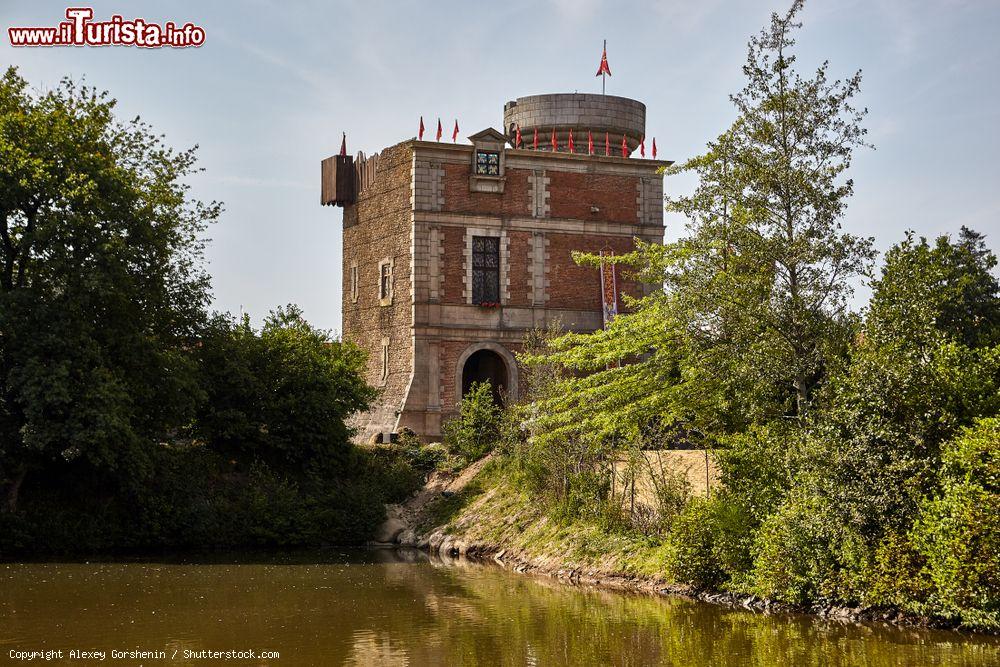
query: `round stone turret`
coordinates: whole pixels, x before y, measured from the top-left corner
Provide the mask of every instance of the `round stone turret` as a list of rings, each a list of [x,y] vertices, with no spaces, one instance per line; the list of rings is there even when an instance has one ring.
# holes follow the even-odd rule
[[[559,151],[567,151],[569,131],[573,130],[575,153],[587,153],[588,130],[593,133],[596,154],[604,155],[605,134],[610,135],[611,156],[620,156],[622,138],[624,134],[629,152],[635,150],[644,134],[646,109],[644,104],[632,99],[608,95],[569,93],[528,96],[506,103],[504,109],[505,134],[513,146],[516,125],[520,126],[524,148],[532,148],[534,131],[537,127],[539,138],[539,150],[551,150],[551,134],[555,129]]]

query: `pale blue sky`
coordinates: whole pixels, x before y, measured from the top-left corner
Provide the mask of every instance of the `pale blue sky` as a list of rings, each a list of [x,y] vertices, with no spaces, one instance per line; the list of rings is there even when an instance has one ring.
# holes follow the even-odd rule
[[[225,201],[226,213],[211,230],[208,257],[217,308],[260,316],[278,304],[298,302],[312,322],[340,330],[340,210],[318,206],[319,160],[339,149],[340,131],[348,132],[348,150],[370,153],[414,135],[421,113],[430,129],[441,115],[447,132],[457,116],[464,137],[488,126],[501,127],[503,102],[527,94],[601,90],[595,73],[605,37],[612,73],[607,93],[637,98],[647,104],[647,136],[656,136],[661,158],[680,160],[695,154],[734,119],[727,95],[741,87],[746,39],[766,23],[771,10],[785,11],[786,0],[673,0],[658,2],[604,2],[597,0],[478,2],[97,2],[92,3],[98,20],[116,13],[157,22],[195,22],[207,30],[206,45],[196,49],[80,48],[12,49],[3,31],[0,64],[16,64],[36,88],[52,87],[63,74],[82,78],[118,97],[122,117],[140,114],[178,148],[198,143],[204,172],[191,183],[198,197]],[[908,227],[926,236],[955,231],[964,224],[989,234],[992,247],[1000,250],[1000,75],[1000,2],[981,0],[811,0],[801,17],[806,26],[798,33],[800,66],[810,68],[829,58],[833,75],[865,71],[860,104],[869,108],[868,128],[877,150],[858,153],[852,172],[857,191],[843,222],[848,231],[875,236],[880,250],[898,241]],[[1,25],[55,25],[62,18],[66,2],[0,2]],[[691,189],[690,181],[667,179],[668,193]],[[668,239],[681,232],[684,220],[668,216]]]

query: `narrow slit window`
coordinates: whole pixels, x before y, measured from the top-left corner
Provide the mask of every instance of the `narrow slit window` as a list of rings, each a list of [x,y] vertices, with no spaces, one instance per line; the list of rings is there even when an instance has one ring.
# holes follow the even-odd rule
[[[385,337],[382,341],[382,357],[381,382],[384,384],[387,380],[389,372],[389,339]]]
[[[388,305],[391,303],[393,294],[392,290],[393,268],[391,261],[387,260],[379,264],[379,297],[381,305]]]
[[[358,299],[358,267],[355,263],[350,267],[351,295],[352,303],[356,303]]]
[[[474,304],[498,304],[500,300],[499,287],[500,262],[499,251],[500,239],[495,237],[474,236],[472,240],[472,291]]]

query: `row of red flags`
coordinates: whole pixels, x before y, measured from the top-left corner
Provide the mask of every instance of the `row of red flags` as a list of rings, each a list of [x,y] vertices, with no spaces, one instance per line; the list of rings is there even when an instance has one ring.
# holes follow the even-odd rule
[[[523,144],[521,131],[518,124],[515,131],[515,148],[521,148]],[[595,146],[592,132],[588,130],[588,154],[594,155],[595,151]],[[621,157],[628,157],[627,137],[623,134],[621,144]],[[611,146],[610,135],[606,131],[605,142],[605,156],[611,156]],[[568,139],[568,149],[570,153],[574,153],[575,149],[572,129],[570,129]],[[553,151],[558,151],[558,144],[555,130],[553,128],[551,136],[551,146]],[[535,127],[532,144],[533,149],[537,150],[539,146],[539,138],[538,129]],[[440,141],[443,135],[443,127],[440,119],[438,119],[436,135],[436,140]],[[422,116],[421,115],[418,132],[418,139],[423,140],[425,128]],[[456,119],[452,135],[452,141],[456,142],[459,132],[459,125]],[[640,139],[640,156],[645,158],[645,137]],[[657,153],[656,139],[652,139],[652,158],[656,159]]]

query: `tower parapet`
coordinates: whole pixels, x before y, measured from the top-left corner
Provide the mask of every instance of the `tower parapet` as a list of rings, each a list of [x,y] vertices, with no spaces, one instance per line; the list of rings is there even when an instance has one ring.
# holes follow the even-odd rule
[[[625,136],[629,152],[636,149],[645,133],[646,106],[639,101],[623,97],[595,94],[566,93],[537,95],[518,98],[504,105],[504,128],[509,141],[514,142],[515,127],[519,125],[524,143],[529,144],[531,135],[536,128],[539,133],[539,149],[549,150],[552,130],[555,130],[558,144],[564,147],[568,141],[569,130],[573,130],[575,143],[585,145],[588,130],[593,133],[595,144],[603,145],[605,132],[610,135],[613,155],[619,155],[621,136]]]

